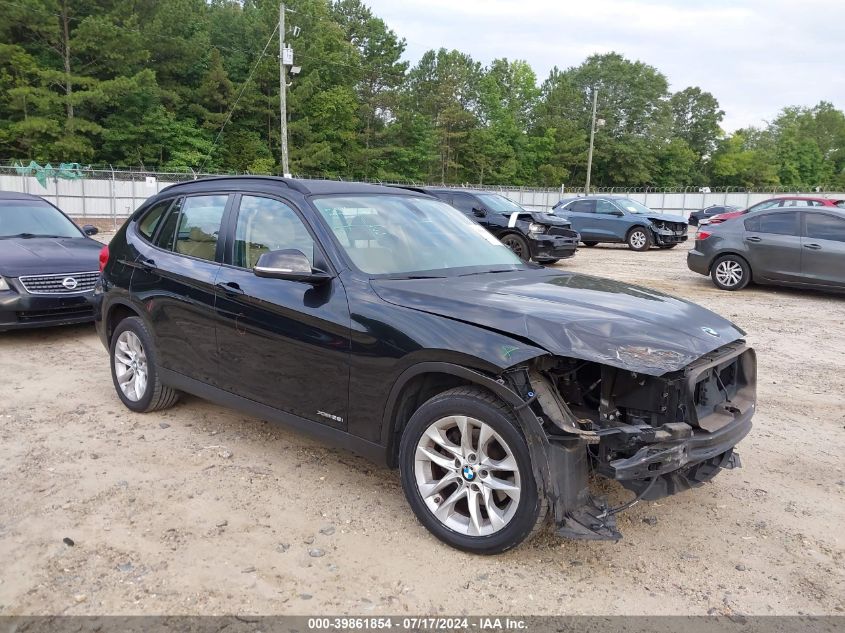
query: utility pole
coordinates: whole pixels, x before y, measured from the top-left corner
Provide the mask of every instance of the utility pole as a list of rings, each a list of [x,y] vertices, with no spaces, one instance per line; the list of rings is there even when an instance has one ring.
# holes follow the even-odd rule
[[[598,90],[594,86],[593,91],[592,113],[591,122],[590,140],[588,156],[587,170],[585,190],[585,194],[589,195],[590,191],[591,172],[596,124],[597,94]]]
[[[280,3],[279,12],[279,65],[280,87],[280,110],[282,166],[283,176],[290,177],[289,165],[287,123],[286,104],[287,71],[287,67],[284,59],[285,41],[285,5]]]

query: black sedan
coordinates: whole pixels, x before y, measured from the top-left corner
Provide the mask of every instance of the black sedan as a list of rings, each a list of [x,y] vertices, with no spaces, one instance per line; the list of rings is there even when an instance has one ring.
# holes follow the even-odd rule
[[[0,331],[15,329],[79,323],[94,320],[90,298],[99,275],[98,258],[102,245],[88,236],[98,233],[96,227],[88,225],[80,229],[56,207],[42,198],[24,193],[0,192]]]
[[[710,276],[717,287],[726,290],[740,290],[751,282],[845,292],[845,212],[832,207],[771,208],[730,219],[722,223],[710,225],[698,231],[694,248],[688,252],[688,267],[695,272]]]
[[[709,223],[710,218],[722,214],[740,210],[740,207],[732,205],[712,205],[703,209],[692,212],[689,217],[689,225],[694,226],[705,225]]]
[[[703,484],[723,469],[740,465],[733,448],[749,432],[755,407],[755,357],[737,326],[706,309],[646,288],[544,267],[522,261],[474,220],[427,194],[366,184],[257,177],[222,177],[168,186],[141,206],[111,240],[95,296],[97,327],[105,347],[117,397],[133,412],[152,412],[172,406],[183,391],[318,435],[325,440],[398,468],[409,505],[426,528],[451,546],[478,553],[504,552],[537,531],[549,511],[561,536],[591,539],[619,539],[613,516],[628,504],[611,509],[590,495],[590,473],[613,479],[644,499],[656,499]]]

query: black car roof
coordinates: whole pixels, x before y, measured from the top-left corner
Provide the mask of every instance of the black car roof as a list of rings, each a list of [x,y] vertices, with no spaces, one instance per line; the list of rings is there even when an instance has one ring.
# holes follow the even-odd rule
[[[356,182],[325,180],[314,180],[286,178],[271,176],[225,176],[204,178],[172,184],[162,190],[162,192],[177,189],[183,189],[187,192],[194,190],[207,190],[210,184],[217,186],[229,184],[236,187],[247,183],[251,183],[263,186],[280,186],[307,195],[334,194],[391,193],[408,194],[408,190],[402,188]]]
[[[38,196],[21,192],[14,192],[0,191],[0,200],[44,200],[39,196]]]

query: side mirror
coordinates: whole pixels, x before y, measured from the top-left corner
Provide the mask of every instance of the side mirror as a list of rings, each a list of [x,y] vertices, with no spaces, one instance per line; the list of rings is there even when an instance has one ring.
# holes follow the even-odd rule
[[[82,230],[86,235],[91,236],[95,235],[99,233],[99,229],[95,226],[90,224],[82,225]]]
[[[611,214],[612,215],[620,217],[624,216],[624,214],[622,211],[618,210],[614,210]]]
[[[323,283],[331,279],[332,275],[324,271],[312,268],[309,259],[302,251],[295,249],[286,249],[266,252],[260,256],[256,265],[253,269],[254,274],[260,277],[281,279],[318,284]]]
[[[487,215],[487,211],[485,209],[478,207],[474,207],[472,210],[473,214],[478,217],[483,217]]]

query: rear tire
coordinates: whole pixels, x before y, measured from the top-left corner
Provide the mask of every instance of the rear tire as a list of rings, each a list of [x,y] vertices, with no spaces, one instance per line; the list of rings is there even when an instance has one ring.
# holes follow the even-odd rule
[[[748,264],[742,257],[733,254],[723,256],[715,260],[711,268],[711,278],[715,286],[723,290],[733,291],[740,290],[747,286],[751,279],[751,270]]]
[[[652,245],[652,237],[648,229],[638,225],[629,231],[626,241],[630,249],[636,251],[640,252],[649,250]]]
[[[501,238],[500,241],[522,260],[527,262],[531,258],[528,241],[520,235],[510,233]]]
[[[399,460],[401,479],[406,498],[420,522],[437,538],[454,548],[478,554],[498,554],[519,545],[541,528],[548,507],[535,482],[529,449],[517,422],[509,408],[488,391],[475,387],[458,387],[437,395],[423,404],[412,416],[401,437]]]
[[[172,406],[178,401],[179,392],[162,384],[157,373],[155,352],[150,335],[142,319],[138,317],[129,317],[122,320],[115,329],[110,345],[110,360],[113,383],[118,396],[126,407],[133,411],[141,413],[165,409]]]

